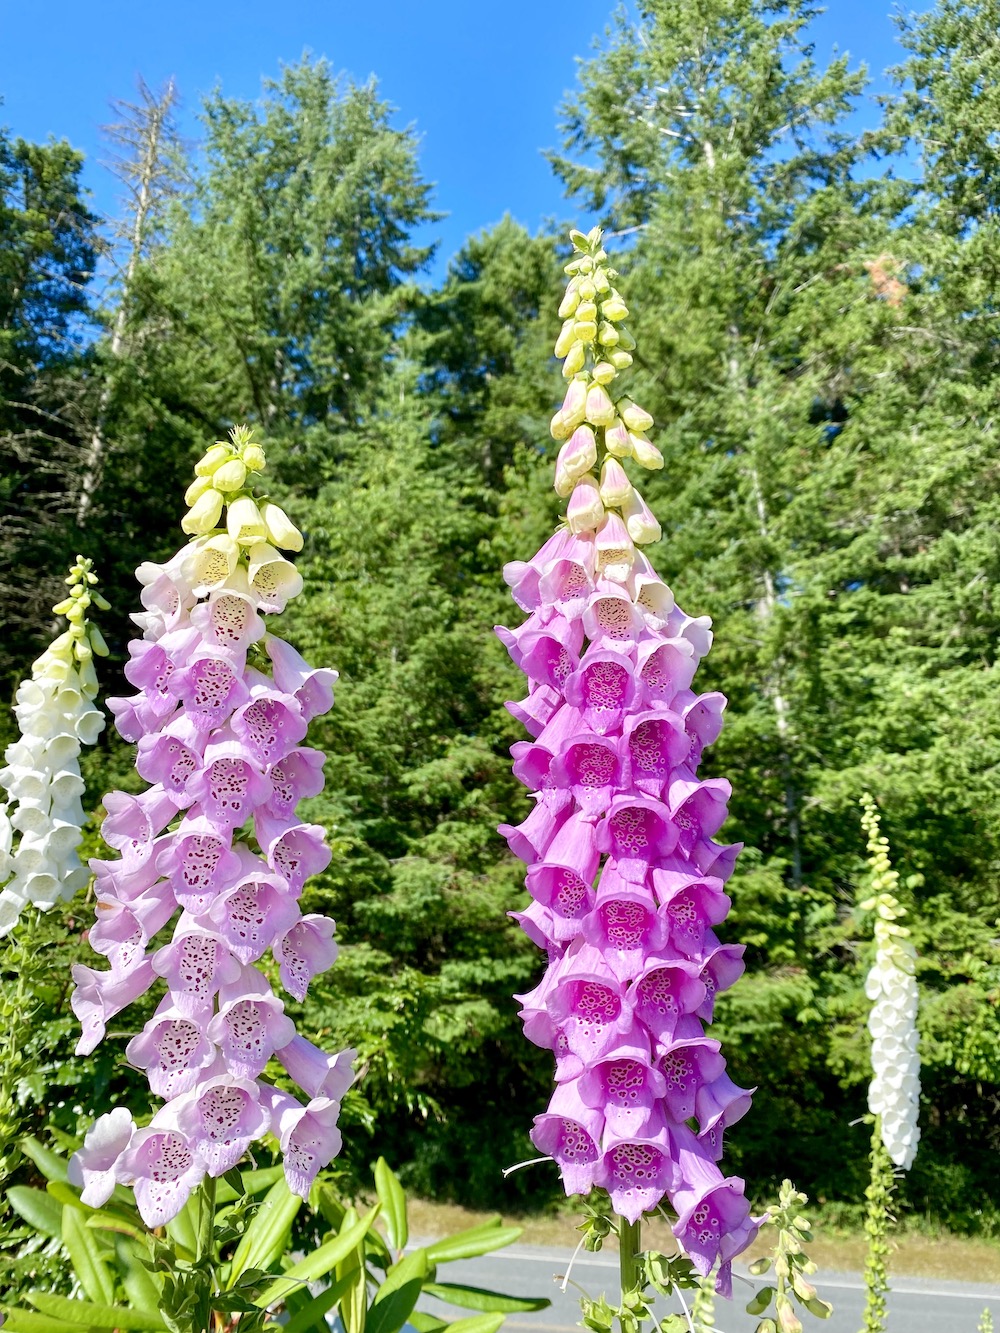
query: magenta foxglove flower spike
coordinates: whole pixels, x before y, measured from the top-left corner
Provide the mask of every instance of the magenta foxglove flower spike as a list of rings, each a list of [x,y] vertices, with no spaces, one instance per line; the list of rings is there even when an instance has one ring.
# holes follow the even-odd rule
[[[99,691],[93,656],[105,656],[108,651],[100,631],[86,615],[91,606],[107,611],[109,604],[95,588],[97,581],[91,561],[79,555],[65,580],[70,593],[52,609],[57,616],[66,616],[68,625],[33,664],[31,677],[18,685],[14,711],[21,737],[6,748],[0,780],[0,938],[12,931],[25,907],[46,911],[60,901],[67,901],[88,882],[88,873],[77,855],[85,816],[81,800],[85,790],[77,758],[83,745],[93,744],[104,726],[104,715],[92,702]]]
[[[723,887],[739,850],[714,841],[725,818],[730,784],[696,775],[702,749],[718,736],[725,699],[716,693],[699,696],[689,688],[712,639],[708,618],[686,616],[638,546],[660,539],[660,527],[630,479],[630,467],[662,468],[663,456],[647,437],[651,415],[612,388],[636,344],[621,323],[628,317],[596,229],[587,236],[574,232],[569,286],[559,312],[565,321],[555,349],[570,385],[550,431],[560,443],[554,489],[567,500],[566,521],[531,561],[507,565],[503,576],[528,619],[516,629],[496,631],[529,682],[528,696],[508,708],[533,737],[512,747],[515,775],[533,792],[534,806],[520,825],[500,828],[513,853],[526,863],[530,908],[515,915],[531,938],[548,952],[548,969],[540,985],[520,1000],[527,1038],[554,1051],[557,1089],[531,1134],[536,1147],[557,1161],[568,1195],[603,1185],[616,1213],[631,1223],[667,1198],[678,1216],[675,1234],[700,1274],[716,1271],[718,1291],[731,1293],[731,1260],[749,1244],[761,1222],[751,1217],[742,1182],[719,1171],[723,1131],[749,1109],[750,1095],[730,1080],[718,1042],[705,1034],[716,996],[743,972],[742,946],[722,944],[714,932],[730,908]]]
[[[278,506],[252,497],[253,476],[264,468],[263,450],[239,427],[229,443],[213,445],[197,466],[182,526],[192,541],[163,565],[140,565],[142,638],[131,642],[125,675],[139,693],[109,702],[120,734],[137,744],[136,770],[151,786],[137,797],[114,791],[105,798],[104,838],[119,858],[94,862],[97,918],[89,942],[110,964],[106,970],[75,967],[72,1006],[83,1027],[77,1053],[88,1053],[104,1038],[107,1021],[156,984],[166,990],[152,1018],[128,1043],[125,1054],[165,1103],[141,1130],[121,1106],[97,1120],[70,1166],[70,1176],[94,1207],[107,1201],[117,1182],[133,1186],[139,1212],[150,1227],[175,1217],[199,1182],[234,1168],[253,1141],[271,1134],[280,1141],[289,1188],[302,1195],[341,1147],[337,1120],[355,1052],[327,1055],[300,1037],[261,965],[269,953],[283,989],[297,1000],[337,956],[333,921],[299,909],[304,882],[331,859],[323,828],[298,820],[297,803],[323,789],[323,754],[302,744],[310,720],[332,707],[335,670],[311,667],[270,629],[274,618],[302,588],[302,578],[278,550],[300,550],[302,538]],[[261,1075],[273,1056],[302,1090],[302,1100],[273,1088]],[[174,917],[173,940],[153,950],[151,940]]]

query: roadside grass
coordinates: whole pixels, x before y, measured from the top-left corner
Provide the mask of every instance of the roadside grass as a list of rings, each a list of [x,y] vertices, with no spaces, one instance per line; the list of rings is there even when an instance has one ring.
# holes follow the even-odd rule
[[[942,1230],[934,1231],[913,1227],[899,1227],[891,1239],[894,1248],[890,1260],[890,1277],[914,1276],[1000,1284],[1000,1241],[956,1236]],[[821,1270],[860,1273],[865,1263],[866,1241],[861,1229],[822,1219],[822,1212],[806,1208],[806,1213],[814,1218],[814,1240],[807,1250]],[[492,1215],[452,1205],[410,1199],[408,1203],[412,1236],[427,1239],[477,1225]],[[506,1215],[504,1221],[523,1227],[522,1244],[573,1249],[580,1238],[575,1228],[579,1217],[569,1212],[555,1215]],[[670,1252],[674,1248],[667,1223],[659,1220],[643,1225],[643,1244]],[[752,1249],[743,1258],[747,1260],[769,1252],[773,1232],[766,1227]],[[608,1251],[614,1256],[613,1239]]]

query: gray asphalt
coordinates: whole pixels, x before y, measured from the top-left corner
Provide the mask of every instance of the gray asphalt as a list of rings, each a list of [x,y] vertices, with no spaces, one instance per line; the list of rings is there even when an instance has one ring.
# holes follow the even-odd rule
[[[579,1317],[578,1294],[572,1286],[564,1294],[557,1279],[564,1275],[572,1253],[568,1250],[512,1246],[491,1256],[439,1265],[439,1281],[469,1284],[517,1295],[550,1297],[552,1304],[546,1311],[510,1314],[504,1327],[510,1333],[576,1333]],[[1000,1330],[1000,1286],[901,1277],[893,1283],[889,1299],[888,1333],[976,1333],[982,1309],[989,1308]],[[803,1313],[805,1333],[860,1333],[865,1294],[858,1274],[820,1273],[812,1278],[821,1297],[833,1303],[834,1314],[825,1322]],[[572,1278],[593,1298],[606,1291],[612,1300],[616,1291],[617,1263],[611,1252],[592,1255],[581,1253],[572,1267]],[[717,1297],[715,1321],[719,1333],[753,1333],[759,1320],[745,1313],[745,1305],[760,1282],[745,1276],[734,1281],[734,1300],[730,1303]],[[454,1308],[427,1302],[427,1309],[456,1319]],[[661,1317],[680,1306],[664,1304]]]

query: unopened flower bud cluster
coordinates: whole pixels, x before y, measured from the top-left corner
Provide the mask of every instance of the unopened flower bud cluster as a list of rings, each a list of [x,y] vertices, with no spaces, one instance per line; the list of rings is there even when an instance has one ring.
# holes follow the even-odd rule
[[[586,235],[570,233],[577,253],[565,269],[571,277],[558,314],[565,320],[554,350],[557,357],[564,358],[563,376],[570,381],[562,407],[553,416],[550,428],[553,438],[563,442],[556,461],[555,490],[560,497],[568,497],[567,522],[572,532],[596,531],[610,512],[620,516],[633,543],[646,544],[660,540],[660,526],[625,471],[623,460],[631,459],[644,469],[662,469],[663,456],[646,434],[654,422],[650,414],[625,395],[614,396],[614,380],[631,366],[635,341],[623,325],[630,312],[613,284],[617,272],[608,266],[599,228]]]
[[[888,840],[881,834],[878,812],[871,795],[864,794],[862,825],[867,834],[872,894],[860,907],[876,913],[875,925],[876,957],[866,981],[866,996],[873,1002],[867,1025],[872,1038],[871,1057],[874,1076],[869,1089],[869,1109],[879,1120],[882,1141],[893,1163],[908,1169],[914,1158],[920,1136],[919,1123],[920,1062],[917,1025],[918,989],[915,974],[915,952],[908,929],[898,923],[906,912],[895,896],[899,875],[891,866]]]
[[[706,1034],[717,996],[743,972],[742,946],[724,943],[714,933],[731,906],[724,889],[740,847],[714,840],[726,816],[730,784],[696,776],[703,748],[720,733],[725,698],[690,689],[698,663],[711,644],[710,620],[686,615],[636,544],[658,539],[660,529],[624,473],[623,459],[659,467],[660,454],[646,436],[652,418],[625,396],[613,397],[608,386],[629,363],[632,344],[620,324],[627,314],[596,232],[572,235],[575,248],[559,346],[572,381],[551,430],[563,443],[556,469],[555,489],[569,500],[565,523],[529,562],[508,564],[503,575],[527,619],[518,629],[497,631],[529,683],[527,698],[507,706],[533,738],[513,746],[514,773],[533,792],[534,806],[522,825],[499,830],[526,866],[531,905],[516,918],[549,960],[540,986],[520,999],[526,1037],[555,1053],[557,1085],[547,1111],[535,1118],[532,1142],[559,1165],[567,1194],[606,1188],[615,1212],[633,1222],[668,1197],[677,1215],[676,1237],[702,1276],[716,1270],[719,1291],[731,1291],[731,1262],[757,1231],[741,1181],[719,1170],[724,1131],[749,1109],[751,1094],[730,1079],[718,1041]]]
[[[73,1007],[84,1029],[77,1053],[89,1053],[105,1035],[107,1021],[154,985],[165,982],[166,992],[153,1016],[126,1047],[126,1056],[166,1104],[140,1129],[123,1106],[100,1118],[71,1162],[71,1179],[84,1186],[83,1201],[100,1207],[119,1183],[133,1185],[139,1212],[150,1227],[169,1222],[204,1176],[218,1177],[237,1164],[252,1142],[271,1132],[280,1141],[288,1186],[305,1198],[317,1173],[340,1151],[339,1102],[352,1079],[350,1050],[330,1056],[299,1036],[269,978],[300,1001],[314,976],[331,965],[337,954],[332,920],[299,908],[304,883],[331,859],[323,830],[296,815],[298,801],[322,791],[324,754],[303,744],[309,722],[332,707],[335,670],[313,669],[266,624],[302,589],[302,577],[277,548],[300,550],[303,538],[277,506],[254,498],[247,483],[264,468],[263,452],[244,429],[235,430],[231,443],[212,446],[202,460],[184,524],[194,540],[164,564],[139,566],[143,612],[133,615],[143,637],[130,643],[126,675],[138,693],[108,702],[122,737],[137,744],[136,770],[151,786],[139,796],[110,792],[101,833],[120,859],[94,862],[97,919],[88,938],[110,969],[74,968]],[[302,1101],[260,1078],[273,1055],[304,1094]],[[150,942],[178,914],[170,943],[154,949]]]
[[[81,746],[94,744],[105,723],[102,712],[92,703],[99,690],[94,657],[108,654],[102,634],[88,616],[91,606],[107,611],[108,603],[96,590],[91,561],[79,555],[66,580],[69,594],[52,609],[57,616],[66,616],[68,626],[33,664],[31,677],[18,686],[14,710],[21,737],[7,748],[0,781],[8,799],[0,807],[0,931],[0,937],[12,930],[27,905],[44,911],[70,898],[88,882],[88,872],[77,856],[85,816],[81,801],[84,790],[78,759]]]

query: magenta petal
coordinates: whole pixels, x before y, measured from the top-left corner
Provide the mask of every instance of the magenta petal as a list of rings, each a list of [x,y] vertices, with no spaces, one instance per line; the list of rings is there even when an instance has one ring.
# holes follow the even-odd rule
[[[530,1133],[531,1141],[540,1151],[553,1158],[559,1166],[567,1195],[588,1193],[596,1185],[603,1184],[603,1167],[600,1150],[600,1144],[603,1131],[603,1117],[599,1112],[583,1104],[576,1088],[570,1081],[556,1087],[546,1113],[534,1117],[534,1127]]]
[[[292,646],[273,635],[268,635],[265,646],[273,666],[274,682],[278,689],[294,698],[306,722],[329,711],[333,706],[333,687],[338,678],[338,672],[331,668],[312,668]]]
[[[319,1097],[339,1102],[354,1080],[354,1073],[351,1066],[358,1053],[352,1049],[346,1049],[334,1055],[329,1055],[298,1034],[287,1044],[276,1051],[276,1056],[292,1079],[312,1098]]]
[[[304,1000],[311,980],[332,966],[339,951],[334,940],[335,923],[331,919],[319,914],[308,914],[303,916],[276,939],[273,948],[274,956],[279,963],[281,981],[284,988],[298,1000]]]
[[[150,960],[143,959],[129,973],[99,972],[81,965],[73,965],[72,974],[75,985],[70,1001],[74,1013],[81,1023],[82,1031],[75,1053],[81,1056],[92,1052],[105,1035],[107,1021],[148,990],[156,978]]]

